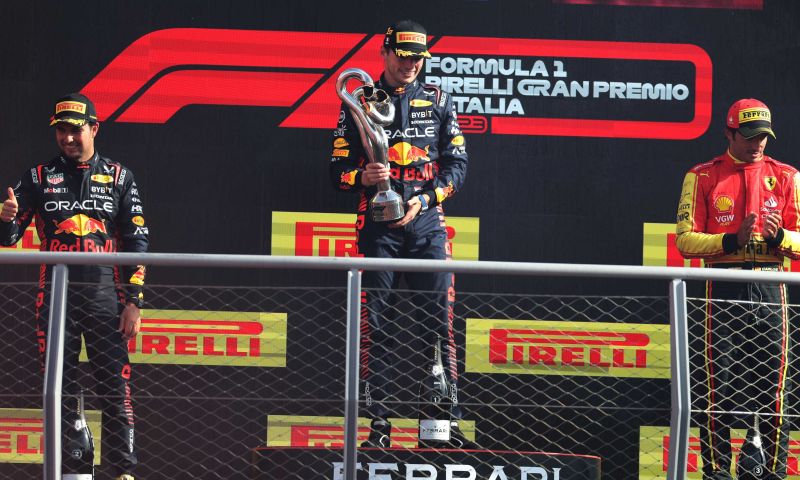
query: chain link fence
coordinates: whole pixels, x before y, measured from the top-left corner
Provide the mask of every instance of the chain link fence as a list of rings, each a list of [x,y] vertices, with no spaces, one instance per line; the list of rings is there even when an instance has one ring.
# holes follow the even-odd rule
[[[702,471],[714,463],[718,470],[728,471],[735,476],[738,462],[746,466],[747,448],[752,449],[754,436],[757,431],[764,454],[763,460],[769,469],[774,468],[772,462],[785,463],[786,478],[799,479],[798,456],[800,452],[797,398],[794,386],[797,376],[794,350],[797,343],[797,306],[770,302],[768,297],[762,301],[689,298],[689,343],[692,380],[692,430],[690,438],[691,458],[688,466],[689,478],[702,478]],[[751,284],[735,285],[736,290],[760,288]],[[758,292],[746,292],[742,298],[758,298]],[[722,283],[714,283],[714,293],[722,288]],[[776,287],[778,301],[785,291]],[[750,478],[739,472],[739,478]]]
[[[264,479],[341,478],[341,450],[344,440],[347,289],[343,288],[179,286],[153,285],[145,287],[147,302],[140,335],[129,343],[138,456],[137,478]],[[602,479],[666,479],[670,416],[670,309],[667,297],[535,295],[457,292],[454,315],[455,342],[458,346],[459,398],[465,416],[459,424],[466,437],[485,449],[519,455],[590,456],[602,458]],[[42,470],[41,376],[34,313],[36,284],[1,284],[4,341],[0,343],[0,476],[7,478],[40,478]],[[418,446],[419,389],[428,371],[430,349],[419,330],[414,292],[392,291],[387,315],[397,344],[392,359],[395,393],[386,402],[392,413],[392,448],[382,453],[381,463],[394,456],[400,465],[425,465],[431,459],[413,448]],[[82,354],[77,381],[84,387],[90,424],[100,452],[96,459],[98,478],[108,478],[108,430],[101,427],[104,399]],[[706,300],[689,300],[691,371],[702,372]],[[316,477],[304,473],[296,458],[279,456],[302,448],[321,458],[330,448],[339,452]],[[734,456],[757,407],[746,404],[730,408]],[[689,478],[700,478],[702,463],[697,428],[690,437]],[[692,392],[693,427],[700,426],[706,408],[702,384],[695,380]],[[461,465],[478,452],[447,450],[440,452],[443,464]],[[359,404],[358,443],[367,438],[370,422],[362,398]],[[374,451],[361,450],[358,457],[365,472],[379,462]],[[750,334],[741,350],[755,358],[762,342]],[[389,478],[425,478],[400,470],[371,472]],[[528,478],[559,478],[556,470],[528,471]],[[794,393],[789,391],[785,411],[787,420],[796,415]],[[789,447],[789,474],[797,474],[794,438]],[[509,478],[523,478],[521,472],[507,467],[502,473]],[[468,473],[454,472],[450,478],[471,478]],[[733,317],[744,315],[726,304]]]

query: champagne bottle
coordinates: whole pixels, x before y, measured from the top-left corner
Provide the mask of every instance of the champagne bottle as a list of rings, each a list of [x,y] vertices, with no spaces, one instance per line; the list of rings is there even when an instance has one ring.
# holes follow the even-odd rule
[[[740,480],[761,479],[766,471],[766,457],[763,449],[759,426],[759,421],[758,414],[754,414],[754,422],[752,429],[748,429],[748,434],[742,447],[739,454],[736,468],[737,476]]]
[[[434,348],[433,360],[425,377],[421,383],[418,397],[419,417],[419,448],[432,448],[441,447],[450,441],[450,386],[446,376],[441,357],[441,338],[437,336]]]
[[[85,417],[84,398],[82,390],[78,400],[77,410],[66,414],[64,419],[65,433],[64,453],[62,462],[63,480],[94,480],[94,448],[92,435]]]

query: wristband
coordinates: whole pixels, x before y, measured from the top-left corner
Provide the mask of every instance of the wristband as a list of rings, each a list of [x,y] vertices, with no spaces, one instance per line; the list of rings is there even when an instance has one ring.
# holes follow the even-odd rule
[[[126,305],[128,304],[132,304],[141,309],[141,308],[145,307],[144,306],[143,296],[139,296],[129,295],[126,300]]]
[[[420,213],[422,213],[428,210],[429,206],[428,202],[425,198],[424,194],[420,194],[417,198],[420,200],[421,206]]]

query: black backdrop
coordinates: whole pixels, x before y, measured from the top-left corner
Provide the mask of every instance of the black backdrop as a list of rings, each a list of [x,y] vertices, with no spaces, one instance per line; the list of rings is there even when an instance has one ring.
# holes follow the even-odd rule
[[[704,50],[713,62],[711,124],[697,139],[681,140],[485,134],[467,135],[470,164],[467,182],[460,194],[446,204],[448,215],[480,218],[480,260],[621,264],[642,264],[642,223],[672,223],[682,174],[692,165],[711,158],[725,149],[720,126],[730,102],[741,97],[759,97],[771,107],[778,139],[768,144],[768,154],[793,164],[800,142],[794,134],[800,120],[797,78],[799,5],[791,1],[764,1],[763,9],[634,7],[561,4],[546,0],[534,1],[364,2],[342,0],[333,7],[319,8],[314,2],[139,2],[135,4],[92,1],[77,6],[60,2],[13,3],[0,6],[5,23],[0,43],[4,119],[0,142],[4,163],[0,171],[0,185],[12,185],[26,167],[55,154],[53,134],[47,125],[54,99],[66,92],[81,89],[133,41],[155,30],[181,27],[315,32],[382,33],[392,18],[414,17],[425,23],[430,35],[691,44]],[[333,192],[326,177],[331,136],[327,129],[277,128],[297,104],[288,108],[200,105],[188,105],[163,124],[104,122],[98,140],[99,151],[131,167],[137,176],[146,208],[154,252],[262,254],[270,252],[271,211],[353,212],[355,198]],[[150,283],[182,283],[227,281],[223,273],[152,270]],[[495,291],[538,290],[536,281],[464,278],[461,288]],[[606,104],[605,119],[618,110],[635,119],[636,108],[646,109],[659,102],[624,100]],[[273,273],[238,272],[229,278],[272,282]],[[569,289],[608,289],[608,282],[569,282]],[[563,104],[572,117],[590,102],[573,99]],[[555,104],[537,97],[529,108],[546,110]],[[619,75],[622,81],[635,81],[643,76],[629,71]],[[339,282],[339,275],[316,278]]]

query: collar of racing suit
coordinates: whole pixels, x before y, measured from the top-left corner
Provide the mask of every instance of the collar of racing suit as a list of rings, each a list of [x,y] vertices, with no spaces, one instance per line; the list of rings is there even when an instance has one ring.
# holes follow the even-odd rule
[[[395,96],[402,95],[406,93],[413,92],[419,85],[419,81],[420,80],[416,79],[409,84],[397,87],[391,87],[386,81],[383,73],[380,78],[376,87],[385,91],[390,95]]]
[[[68,168],[72,170],[81,170],[90,169],[94,167],[97,163],[99,159],[99,153],[95,150],[94,154],[88,161],[84,162],[78,162],[78,161],[66,158],[62,154],[60,157],[62,163]]]
[[[760,169],[763,164],[763,157],[757,161],[751,162],[747,162],[740,160],[733,156],[729,149],[725,152],[727,153],[726,158],[736,169],[741,170]]]

